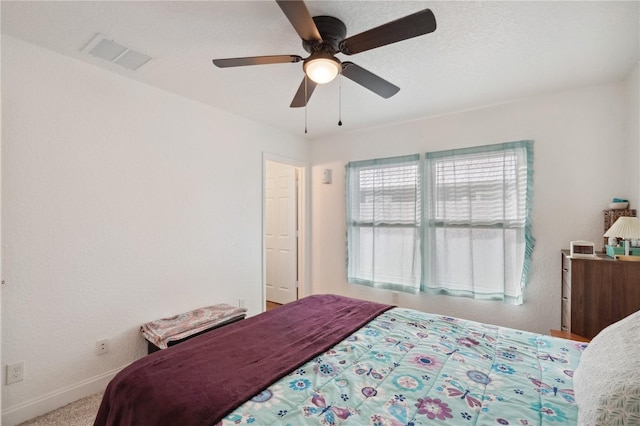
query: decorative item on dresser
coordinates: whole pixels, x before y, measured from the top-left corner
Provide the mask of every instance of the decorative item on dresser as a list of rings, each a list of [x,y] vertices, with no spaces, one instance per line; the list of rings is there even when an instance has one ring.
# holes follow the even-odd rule
[[[618,254],[623,254],[628,257],[631,254],[638,254],[631,252],[631,240],[635,240],[637,245],[637,239],[640,239],[640,220],[636,217],[625,217],[627,216],[618,218],[614,224],[605,232],[604,236],[611,238],[621,238],[623,241],[623,247],[621,251],[623,253],[615,253]],[[616,257],[612,255],[617,247],[612,247],[611,245],[607,245],[607,254],[611,257]]]
[[[620,217],[626,216],[635,217],[637,216],[637,209],[608,209],[604,211],[604,233],[609,230],[609,229],[616,221]],[[604,245],[601,251],[605,251],[605,247],[608,243],[608,238],[604,236]]]
[[[592,258],[596,256],[595,247],[595,243],[586,241],[581,240],[577,241],[570,241],[570,257],[585,257]]]
[[[569,250],[562,250],[562,276],[561,331],[575,334],[591,340],[596,334],[609,325],[635,312],[640,310],[640,262],[623,262],[615,260],[599,252],[595,258],[571,258]]]

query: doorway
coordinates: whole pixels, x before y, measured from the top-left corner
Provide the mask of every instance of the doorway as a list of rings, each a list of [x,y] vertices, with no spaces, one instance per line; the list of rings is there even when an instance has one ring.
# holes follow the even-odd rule
[[[264,167],[264,207],[263,214],[264,230],[263,234],[264,260],[264,299],[265,305],[284,304],[297,300],[299,296],[300,285],[302,281],[302,248],[303,206],[302,185],[304,168],[300,166],[281,159],[276,159],[265,156]]]

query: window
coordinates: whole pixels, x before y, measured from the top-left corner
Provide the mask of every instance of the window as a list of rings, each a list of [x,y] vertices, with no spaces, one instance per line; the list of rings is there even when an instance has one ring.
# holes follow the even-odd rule
[[[531,203],[532,183],[533,141],[524,141],[426,154],[426,188],[424,273],[423,290],[438,293],[467,296],[482,299],[504,300],[516,304],[522,303],[522,291],[527,281],[530,259],[534,241],[530,234],[529,212]]]
[[[375,287],[410,292],[420,291],[503,301],[520,304],[526,282],[534,240],[531,236],[529,215],[532,193],[533,141],[521,141],[482,147],[427,153],[423,170],[418,155],[348,163],[347,168],[347,272],[349,282]]]
[[[419,155],[357,162],[352,162],[347,165],[347,191],[348,265],[347,270],[349,282],[367,285],[379,288],[413,292],[419,292],[421,277],[421,265],[420,244],[422,231],[420,226],[421,216],[421,203],[420,166]]]

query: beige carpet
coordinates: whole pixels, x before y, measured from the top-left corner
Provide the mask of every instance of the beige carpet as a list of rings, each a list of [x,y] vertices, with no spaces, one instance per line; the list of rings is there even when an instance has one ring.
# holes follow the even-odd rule
[[[62,407],[43,415],[22,423],[18,426],[92,426],[94,422],[102,397],[103,392],[86,397]]]

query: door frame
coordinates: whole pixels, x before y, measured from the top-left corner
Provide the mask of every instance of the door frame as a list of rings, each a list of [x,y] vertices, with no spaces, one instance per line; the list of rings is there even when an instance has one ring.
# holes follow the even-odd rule
[[[308,265],[309,242],[307,236],[307,231],[310,227],[308,213],[310,210],[308,204],[308,199],[307,195],[310,181],[308,163],[301,161],[265,152],[263,152],[262,165],[262,227],[261,231],[262,249],[262,283],[261,287],[262,295],[262,307],[263,313],[266,309],[266,177],[267,161],[279,163],[295,167],[299,170],[300,181],[297,190],[298,218],[298,237],[297,252],[298,274],[298,299],[310,294],[308,287],[310,269]]]

